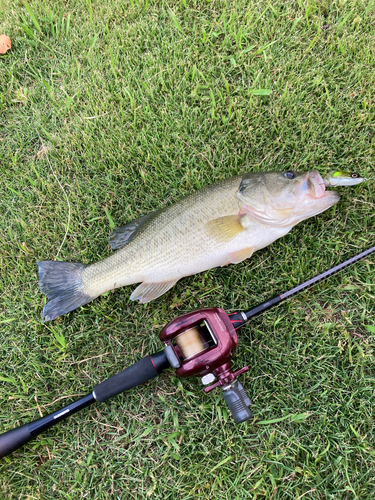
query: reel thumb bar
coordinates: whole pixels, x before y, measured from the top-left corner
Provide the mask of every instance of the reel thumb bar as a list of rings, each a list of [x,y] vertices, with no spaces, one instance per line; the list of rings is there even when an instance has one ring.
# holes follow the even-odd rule
[[[375,245],[366,250],[361,252],[341,263],[317,275],[294,287],[289,290],[277,295],[274,297],[244,312],[236,313],[228,314],[236,330],[247,322],[251,318],[278,304],[283,300],[293,295],[338,272],[375,252]]]
[[[163,350],[143,358],[126,369],[95,386],[92,393],[46,416],[27,424],[21,426],[0,435],[0,458],[8,455],[25,444],[45,430],[71,415],[88,406],[98,401],[103,402],[112,397],[146,382],[151,379],[156,377],[165,369],[171,367],[165,355]]]

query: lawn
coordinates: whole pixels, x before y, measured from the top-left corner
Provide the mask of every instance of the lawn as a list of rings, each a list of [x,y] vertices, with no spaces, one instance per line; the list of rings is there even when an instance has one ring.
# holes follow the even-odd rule
[[[115,0],[25,1],[0,0],[0,32],[10,36],[13,48],[0,58],[0,267],[0,432],[42,416],[91,391],[93,386],[142,357],[162,348],[157,334],[166,323],[178,315],[201,307],[218,306],[229,312],[248,308],[375,244],[375,209],[373,173],[375,136],[375,4],[373,0],[223,1],[144,2]],[[148,384],[80,412],[0,462],[0,499],[270,499],[374,499],[375,483],[374,403],[375,257],[369,258],[250,321],[239,333],[240,340],[233,362],[237,369],[249,364],[250,370],[240,378],[252,400],[253,419],[234,425],[218,389],[205,396],[199,379],[179,380],[171,370]],[[316,168],[324,174],[337,168],[356,172],[370,179],[354,188],[339,188],[343,199],[333,208],[296,226],[287,236],[255,254],[250,260],[185,278],[162,297],[144,306],[128,301],[134,286],[119,289],[57,320],[45,324],[40,320],[45,298],[39,290],[36,262],[47,258],[92,263],[112,253],[107,240],[110,229],[176,201],[193,190],[244,171],[309,170]]]

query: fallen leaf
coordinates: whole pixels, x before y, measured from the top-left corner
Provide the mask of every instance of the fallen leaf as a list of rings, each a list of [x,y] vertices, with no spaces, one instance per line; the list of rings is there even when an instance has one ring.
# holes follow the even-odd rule
[[[0,35],[0,54],[5,54],[11,47],[11,42],[10,38],[6,35]]]

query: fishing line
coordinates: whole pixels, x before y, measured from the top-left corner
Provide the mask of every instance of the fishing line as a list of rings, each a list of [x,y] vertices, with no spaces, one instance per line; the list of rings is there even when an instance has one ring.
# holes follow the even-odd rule
[[[192,328],[176,337],[175,341],[181,350],[186,360],[187,359],[204,350],[205,348],[204,344],[200,336],[199,332],[197,328]]]

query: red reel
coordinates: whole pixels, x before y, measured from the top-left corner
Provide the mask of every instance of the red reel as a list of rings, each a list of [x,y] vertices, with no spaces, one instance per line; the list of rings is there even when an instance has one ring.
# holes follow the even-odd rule
[[[176,369],[176,376],[181,377],[201,376],[203,384],[207,385],[217,379],[215,383],[203,389],[207,392],[219,386],[223,387],[223,396],[229,407],[236,422],[241,422],[250,418],[251,414],[248,408],[251,402],[240,383],[235,380],[237,376],[248,370],[247,366],[234,372],[231,367],[231,359],[238,342],[238,338],[234,327],[226,312],[218,308],[207,308],[180,316],[166,325],[159,334],[159,338],[166,346],[165,353],[171,366]]]

